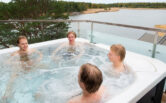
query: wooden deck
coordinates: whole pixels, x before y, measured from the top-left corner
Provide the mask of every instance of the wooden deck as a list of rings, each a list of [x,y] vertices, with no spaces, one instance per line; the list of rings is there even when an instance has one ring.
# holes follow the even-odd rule
[[[153,43],[154,37],[154,35],[147,33],[143,34],[138,40],[139,40],[147,42]],[[157,40],[158,42],[157,43],[162,45],[166,45],[166,35],[162,37],[160,36],[159,35]]]

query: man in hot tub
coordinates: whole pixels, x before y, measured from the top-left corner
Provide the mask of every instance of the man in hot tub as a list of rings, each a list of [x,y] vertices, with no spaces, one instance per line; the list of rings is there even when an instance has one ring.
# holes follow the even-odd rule
[[[112,67],[114,68],[115,72],[120,73],[118,72],[123,72],[127,69],[124,64],[123,61],[125,57],[126,53],[126,51],[124,47],[122,45],[118,44],[115,44],[111,46],[110,49],[109,54],[108,52],[108,57],[109,59],[112,63]]]
[[[108,72],[114,75],[118,75],[122,73],[128,73],[132,72],[132,71],[128,65],[124,63],[125,55],[126,55],[126,51],[124,47],[120,44],[113,44],[110,48],[110,50],[108,54],[108,57],[110,61],[111,62],[109,66],[111,68],[106,68],[111,72]]]
[[[82,43],[80,42],[76,42],[75,40],[77,36],[75,32],[71,31],[67,33],[68,43],[64,43],[57,48],[53,53],[52,58],[53,56],[53,60],[66,59],[64,60],[69,59],[74,59],[78,58],[77,59],[81,57],[84,51],[82,48]]]
[[[111,87],[112,91],[115,90],[117,91],[115,92],[111,92],[113,93],[117,93],[124,89],[126,87],[133,83],[135,80],[135,74],[128,64],[124,63],[125,55],[126,55],[126,51],[124,47],[120,44],[113,44],[110,48],[110,50],[108,54],[108,58],[110,62],[107,63],[102,66],[101,67],[104,72],[109,79],[106,80],[107,86],[111,85]]]
[[[29,69],[29,67],[34,65],[35,63],[39,62],[42,58],[42,54],[38,51],[35,49],[29,49],[28,46],[28,41],[26,37],[24,36],[19,36],[17,42],[19,49],[19,50],[11,54],[11,58],[8,60],[11,62],[21,62],[22,67],[25,69]]]
[[[83,64],[80,69],[78,76],[78,82],[82,90],[82,94],[73,98],[67,102],[70,103],[103,103],[103,102],[106,98],[106,91],[104,87],[104,86],[101,85],[103,80],[102,72],[101,72],[99,68],[94,65],[87,63],[88,64]]]
[[[121,92],[127,87],[132,84],[135,80],[135,74],[132,70],[129,65],[124,62],[125,57],[126,55],[126,51],[124,47],[120,44],[113,44],[110,48],[110,50],[108,54],[108,56],[109,62],[107,62],[100,67],[103,71],[103,72],[107,78],[103,83],[103,86],[104,84],[106,88],[110,88],[108,90],[110,91],[111,95],[116,95]]]
[[[9,82],[8,82],[6,87],[7,87],[2,100],[4,102],[2,103],[7,103],[7,98],[11,96],[12,87],[14,83],[14,82],[22,71],[27,71],[32,70],[32,66],[33,67],[41,60],[42,56],[42,54],[38,51],[34,49],[29,49],[28,46],[28,42],[26,37],[24,36],[19,36],[17,42],[19,49],[19,50],[11,54],[11,56],[7,62],[7,63],[13,67],[13,72],[11,74],[11,78],[10,76]]]

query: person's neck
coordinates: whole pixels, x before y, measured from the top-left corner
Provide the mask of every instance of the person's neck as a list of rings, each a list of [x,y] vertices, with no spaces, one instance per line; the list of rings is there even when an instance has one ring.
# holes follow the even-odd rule
[[[69,42],[70,47],[71,46],[74,46],[75,44],[75,42]]]
[[[113,67],[118,71],[123,71],[124,70],[124,66],[123,62],[119,61],[113,63]]]
[[[83,95],[82,93],[83,97],[89,97],[95,95],[95,93],[88,93],[87,91],[83,91]]]
[[[20,53],[27,53],[28,51],[29,50],[24,50],[20,49],[19,52]]]

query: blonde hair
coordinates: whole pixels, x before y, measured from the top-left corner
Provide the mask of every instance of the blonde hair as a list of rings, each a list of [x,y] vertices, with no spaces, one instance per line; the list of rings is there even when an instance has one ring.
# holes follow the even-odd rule
[[[103,80],[102,73],[98,67],[89,63],[85,63],[87,64],[83,64],[80,69],[80,81],[84,83],[85,87],[85,88],[87,91],[87,92],[91,93],[95,93],[100,87],[101,84]]]
[[[67,37],[71,34],[73,34],[75,37],[76,39],[77,36],[75,32],[71,31],[67,33]]]
[[[17,40],[17,43],[18,45],[21,39],[26,39],[27,40],[26,36],[19,36]]]
[[[120,44],[114,44],[110,47],[111,51],[115,52],[116,55],[120,56],[120,60],[123,61],[125,57],[126,53],[126,51],[124,47],[125,46],[123,46]]]

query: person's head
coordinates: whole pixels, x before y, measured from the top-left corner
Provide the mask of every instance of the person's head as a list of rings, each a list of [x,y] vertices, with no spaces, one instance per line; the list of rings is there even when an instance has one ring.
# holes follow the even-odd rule
[[[67,37],[70,43],[74,43],[76,38],[77,37],[75,32],[71,31],[67,33]]]
[[[80,67],[79,76],[78,74],[79,81],[78,79],[80,87],[84,90],[89,93],[93,93],[97,92],[101,85],[103,80],[102,73],[99,69],[97,69],[99,68],[94,65],[87,63],[88,64],[84,64]]]
[[[124,60],[126,53],[126,51],[124,47],[120,44],[115,44],[111,46],[110,49],[108,56],[109,60],[112,62],[118,62],[116,61],[122,62]]]
[[[19,45],[20,50],[25,51],[28,49],[28,42],[26,37],[24,36],[19,36],[17,41],[18,47]]]

